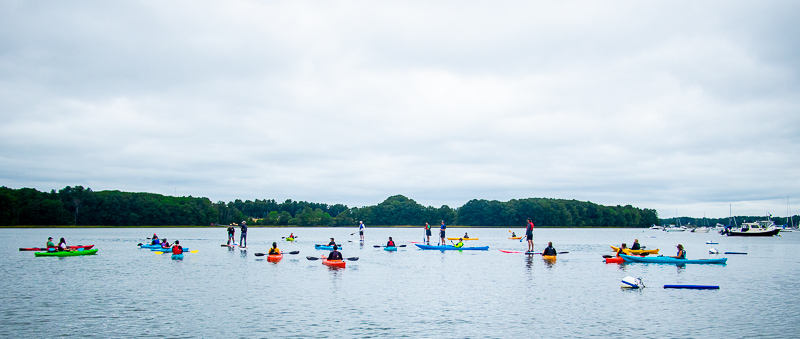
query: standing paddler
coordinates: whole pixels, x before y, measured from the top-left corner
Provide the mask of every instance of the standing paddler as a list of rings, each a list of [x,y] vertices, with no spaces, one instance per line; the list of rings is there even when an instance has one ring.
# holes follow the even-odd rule
[[[431,226],[426,221],[425,225],[424,230],[425,228],[426,242],[428,244],[430,244],[431,228]]]
[[[534,224],[530,218],[528,218],[527,221],[528,224],[526,228],[526,236],[528,244],[528,248],[527,252],[533,252],[534,250],[533,234]]]
[[[446,225],[444,221],[444,220],[441,221],[440,230],[440,239],[441,237],[440,243],[442,246],[446,245],[445,233],[446,231]]]

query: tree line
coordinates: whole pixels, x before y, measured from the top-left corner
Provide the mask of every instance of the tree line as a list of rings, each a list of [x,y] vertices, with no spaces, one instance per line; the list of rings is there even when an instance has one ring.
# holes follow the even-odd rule
[[[660,221],[654,209],[644,209],[631,206],[606,206],[584,201],[542,198],[514,199],[506,202],[474,199],[457,208],[424,206],[402,195],[391,196],[377,205],[351,208],[346,205],[287,200],[281,203],[271,199],[224,202],[212,202],[209,198],[163,196],[159,194],[112,191],[95,191],[81,186],[67,187],[57,191],[42,192],[29,188],[13,189],[2,186],[0,190],[0,225],[7,226],[23,225],[136,226],[186,225],[225,225],[247,220],[248,225],[337,226],[355,226],[360,220],[369,225],[421,225],[429,223],[436,228],[442,220],[448,225],[501,227],[526,225],[526,219],[531,218],[537,226],[588,227],[647,227]]]

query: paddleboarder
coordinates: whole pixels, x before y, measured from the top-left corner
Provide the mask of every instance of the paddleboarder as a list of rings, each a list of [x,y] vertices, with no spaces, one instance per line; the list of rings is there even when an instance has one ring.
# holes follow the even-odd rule
[[[227,245],[230,246],[232,242],[235,246],[235,238],[234,240],[235,232],[235,228],[232,226],[234,225],[229,225],[227,229],[228,237]]]
[[[240,230],[240,240],[239,247],[246,248],[247,227],[246,221],[242,221],[241,223]]]
[[[441,221],[440,230],[440,237],[441,239],[439,244],[443,246],[446,245],[445,238],[446,225],[444,221],[444,220]]]
[[[431,228],[431,226],[426,221],[425,226],[426,243],[429,244],[430,244]]]
[[[527,221],[528,224],[526,228],[526,236],[528,244],[528,248],[527,252],[533,252],[534,250],[533,234],[534,224],[530,218],[528,218]]]
[[[548,247],[546,247],[542,254],[544,256],[555,256],[557,255],[557,251],[554,248],[552,242],[548,242]]]
[[[360,221],[359,229],[360,241],[364,242],[364,232],[365,226],[363,222],[364,221]]]

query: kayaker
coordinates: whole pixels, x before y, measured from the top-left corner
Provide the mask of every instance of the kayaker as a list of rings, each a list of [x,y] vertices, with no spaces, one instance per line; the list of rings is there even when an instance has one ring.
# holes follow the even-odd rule
[[[60,238],[60,241],[57,247],[58,247],[57,251],[69,251],[69,248],[68,248],[64,237]]]
[[[272,246],[269,250],[268,254],[270,255],[274,255],[281,254],[281,252],[277,246],[277,242],[273,242]]]
[[[635,239],[633,244],[632,245],[630,249],[633,250],[640,250],[641,248],[640,244],[639,243],[638,239]]]
[[[235,244],[235,238],[234,240],[235,232],[235,227],[234,229],[233,225],[229,225],[227,229],[228,237],[227,245],[230,246],[232,242],[233,243]]]
[[[387,243],[386,247],[396,247],[395,243],[392,238],[393,237],[389,237],[389,239]]]
[[[557,251],[554,248],[552,244],[552,242],[548,242],[548,247],[545,248],[542,254],[544,256],[555,256],[557,255]]]
[[[466,239],[470,238],[469,237],[466,231],[465,234],[463,238]]]
[[[161,244],[162,249],[165,249],[170,247],[170,245],[167,239],[165,238],[164,238]]]
[[[616,252],[616,257],[620,257],[620,254],[625,254],[624,251],[626,249],[628,249],[626,243],[622,243],[621,245]]]
[[[528,244],[528,248],[527,252],[533,252],[534,250],[533,234],[534,224],[530,218],[527,219],[526,236]]]
[[[686,252],[683,247],[682,244],[678,244],[677,247],[678,251],[676,256],[671,256],[672,258],[681,259],[686,259]]]
[[[292,240],[296,238],[292,232],[289,237],[286,238],[288,239],[292,239]]]
[[[364,221],[360,221],[359,229],[360,241],[364,242],[364,232],[365,226],[363,222]]]
[[[177,239],[174,244],[174,246],[172,246],[172,254],[183,254],[183,251],[182,246],[179,245],[179,241]]]
[[[512,232],[512,238],[516,238],[517,237],[515,233],[516,232]]]
[[[445,245],[446,244],[445,240],[446,225],[444,221],[444,220],[441,221],[440,230],[440,236],[441,240],[440,241],[441,245]]]
[[[160,244],[160,241],[157,235],[154,233],[152,238],[151,245],[155,245]]]
[[[426,243],[430,244],[431,229],[430,225],[426,221],[425,226]]]
[[[56,250],[56,247],[54,243],[53,244],[53,239],[52,237],[48,237],[48,240],[46,244],[47,251],[52,252]]]
[[[330,253],[327,259],[330,260],[342,260],[342,255],[339,251],[338,253],[338,247],[337,245],[333,245],[333,249]]]
[[[330,238],[330,241],[327,246],[335,246],[336,244],[334,240],[334,238]]]
[[[454,245],[454,247],[459,248],[463,247],[464,243],[463,242],[463,238],[459,238],[459,242]]]
[[[247,227],[246,221],[242,221],[240,228],[240,241],[239,246],[242,247],[246,247]]]

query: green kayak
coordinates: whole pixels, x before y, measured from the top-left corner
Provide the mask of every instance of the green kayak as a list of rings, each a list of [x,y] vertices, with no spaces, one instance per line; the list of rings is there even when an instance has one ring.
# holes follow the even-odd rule
[[[73,251],[68,251],[46,252],[35,252],[35,257],[46,256],[50,256],[61,257],[72,256],[89,255],[93,255],[97,253],[98,249],[89,249],[91,250]]]

